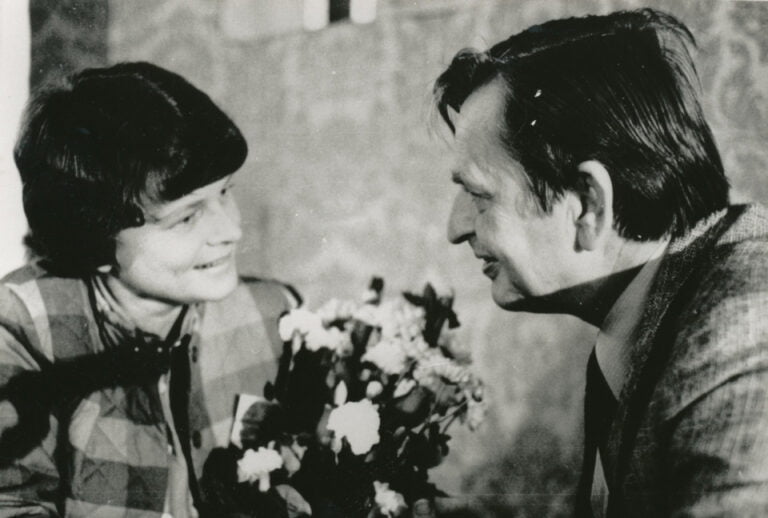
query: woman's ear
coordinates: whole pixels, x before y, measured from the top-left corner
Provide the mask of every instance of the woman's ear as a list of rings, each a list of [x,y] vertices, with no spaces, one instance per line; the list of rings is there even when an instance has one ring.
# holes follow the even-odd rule
[[[612,229],[613,221],[613,187],[609,173],[601,162],[594,160],[590,160],[578,164],[579,180],[576,189],[581,201],[582,210],[576,222],[577,226],[576,240],[579,249],[590,251],[597,249],[605,240]]]
[[[106,264],[98,267],[97,266],[97,271],[102,274],[108,274],[112,272],[113,270],[113,266],[108,264]]]

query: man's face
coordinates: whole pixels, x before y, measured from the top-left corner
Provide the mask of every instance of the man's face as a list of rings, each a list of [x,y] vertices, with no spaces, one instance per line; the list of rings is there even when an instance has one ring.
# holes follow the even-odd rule
[[[232,182],[230,176],[200,188],[174,201],[145,207],[147,222],[141,226],[122,230],[116,237],[116,277],[130,290],[138,296],[172,303],[189,303],[221,299],[233,291],[237,283],[235,256],[236,246],[242,235],[239,210],[231,192]]]
[[[493,81],[474,92],[463,104],[460,112],[452,118],[456,127],[452,178],[461,188],[455,198],[448,226],[448,238],[455,244],[467,242],[482,263],[482,271],[492,282],[492,297],[498,305],[507,309],[547,311],[534,303],[538,297],[554,294],[574,282],[576,230],[573,211],[564,201],[556,202],[550,215],[539,210],[526,182],[522,166],[507,155],[499,140],[503,109],[503,88],[497,81]]]

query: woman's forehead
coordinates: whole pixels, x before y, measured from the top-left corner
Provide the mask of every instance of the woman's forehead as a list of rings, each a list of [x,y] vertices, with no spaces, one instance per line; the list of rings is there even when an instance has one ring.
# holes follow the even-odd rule
[[[232,175],[228,175],[216,181],[196,189],[185,195],[177,199],[163,202],[147,201],[143,207],[146,214],[156,220],[162,219],[172,214],[198,204],[213,196],[217,196],[227,183],[231,181]]]

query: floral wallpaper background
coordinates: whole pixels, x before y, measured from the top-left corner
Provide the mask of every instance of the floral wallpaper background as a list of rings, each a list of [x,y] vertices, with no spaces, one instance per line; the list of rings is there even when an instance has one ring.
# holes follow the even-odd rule
[[[251,150],[237,181],[246,234],[239,259],[243,273],[279,278],[295,285],[312,304],[332,296],[357,297],[373,274],[385,277],[390,292],[419,288],[426,279],[454,288],[466,346],[472,350],[477,368],[489,385],[491,413],[481,432],[456,432],[448,460],[434,472],[434,478],[452,497],[440,502],[445,516],[566,516],[580,462],[584,364],[597,330],[568,317],[504,313],[491,303],[488,283],[468,248],[448,245],[444,228],[455,188],[449,181],[446,147],[430,105],[431,84],[458,49],[468,46],[484,48],[532,24],[552,18],[648,6],[668,10],[689,25],[701,46],[697,58],[707,112],[732,182],[734,201],[768,201],[768,3],[713,0],[418,0],[379,0],[376,20],[369,24],[335,23],[319,31],[291,30],[290,16],[300,13],[300,0],[283,0],[278,10],[259,10],[245,0],[30,0],[33,35],[32,85],[39,86],[80,68],[126,60],[148,60],[182,74],[216,100],[242,128]]]

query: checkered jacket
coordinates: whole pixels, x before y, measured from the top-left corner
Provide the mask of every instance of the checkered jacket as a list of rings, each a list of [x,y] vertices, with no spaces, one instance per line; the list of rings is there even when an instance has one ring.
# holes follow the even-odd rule
[[[50,433],[25,456],[0,469],[0,516],[36,514],[49,515],[116,517],[134,516],[149,517],[162,515],[168,480],[169,441],[156,383],[102,389],[74,402],[72,413],[55,412],[50,418]],[[278,316],[293,304],[284,285],[270,281],[244,280],[230,296],[220,301],[201,304],[190,344],[191,386],[189,412],[193,462],[198,478],[211,449],[228,444],[235,398],[238,393],[261,393],[265,383],[274,379],[281,345],[277,330]],[[104,349],[85,281],[52,276],[32,265],[8,275],[0,284],[0,388],[21,371],[37,370],[49,362],[95,353]]]

